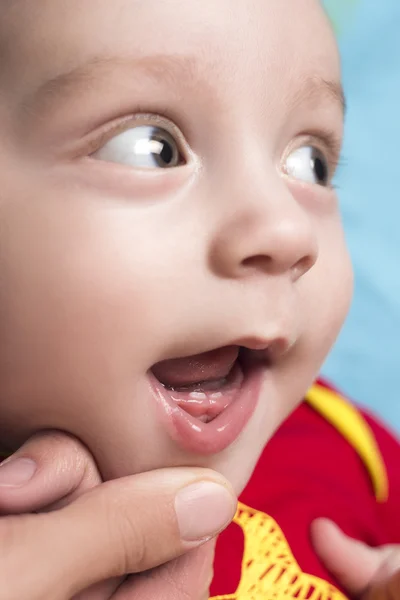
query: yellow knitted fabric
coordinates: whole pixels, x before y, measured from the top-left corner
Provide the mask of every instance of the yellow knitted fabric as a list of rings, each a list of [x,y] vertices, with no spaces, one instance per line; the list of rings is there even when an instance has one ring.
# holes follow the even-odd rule
[[[302,572],[292,553],[284,534],[275,520],[264,513],[248,507],[240,503],[234,521],[242,529],[244,536],[244,550],[240,583],[235,593],[214,597],[209,600],[346,600],[342,593],[329,583],[317,577]],[[388,484],[385,466],[372,432],[359,411],[338,394],[315,383],[305,400],[329,422],[335,427],[338,431],[353,447],[362,460],[371,478],[377,501],[384,502],[388,494]]]
[[[239,503],[238,509],[234,522],[242,528],[245,541],[241,580],[236,593],[214,597],[209,600],[285,600],[293,599],[302,600],[345,600],[345,596],[331,584],[319,578],[302,572],[294,557],[282,531],[274,519],[263,513]]]
[[[282,531],[274,519],[263,513],[240,503],[234,522],[241,527],[244,535],[244,550],[240,583],[235,593],[214,597],[209,600],[345,600],[345,596],[331,584],[317,577],[302,572],[294,557]],[[332,424],[357,452],[370,476],[377,501],[384,502],[388,494],[388,482],[384,462],[372,432],[361,413],[340,395],[316,383],[307,394],[306,401],[330,423]]]

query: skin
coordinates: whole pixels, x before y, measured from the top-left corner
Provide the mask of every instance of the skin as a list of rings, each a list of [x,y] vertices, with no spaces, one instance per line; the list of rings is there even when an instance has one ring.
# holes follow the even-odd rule
[[[77,439],[55,432],[47,432],[30,439],[0,470],[0,600],[72,600],[127,600],[138,598],[157,600],[205,600],[208,596],[208,586],[212,575],[213,541],[204,542],[231,519],[235,511],[235,504],[229,484],[218,474],[204,469],[184,468],[155,471],[101,484],[101,478],[92,457]],[[227,504],[225,516],[214,522],[206,537],[202,536],[188,540],[187,530],[182,525],[182,505],[177,501],[181,492],[200,481],[217,483]],[[23,483],[19,470],[19,485],[16,485],[15,472],[21,461],[33,461],[37,466],[35,473]],[[203,493],[197,513],[197,524],[205,514],[215,513],[215,495],[208,499]],[[14,468],[13,486],[9,475]],[[136,574],[121,579],[127,572]],[[19,514],[44,511],[40,514]]]
[[[53,428],[75,435],[90,449],[104,480],[169,466],[207,466],[224,474],[238,492],[244,487],[262,449],[277,427],[302,399],[339,332],[350,302],[352,278],[335,193],[331,187],[305,182],[285,172],[286,156],[299,147],[313,145],[324,153],[332,176],[342,135],[343,115],[339,97],[315,81],[340,82],[340,66],[333,34],[318,1],[312,0],[237,0],[172,1],[92,0],[63,2],[56,0],[4,2],[0,28],[2,60],[0,74],[1,270],[0,438],[13,449],[36,431]],[[156,415],[145,374],[158,361],[200,353],[231,344],[261,347],[272,337],[282,340],[283,351],[267,371],[258,407],[240,437],[226,450],[209,458],[186,453],[170,439]],[[137,126],[136,113],[152,113],[171,120],[165,125],[181,142],[185,165],[170,169],[140,169],[88,157],[105,145],[104,128],[124,124],[125,130]],[[77,80],[41,89],[47,82],[88,62],[96,63],[96,73],[81,73]],[[326,143],[326,130],[336,142]]]
[[[289,148],[304,145],[304,135],[326,153],[323,138],[327,128],[341,144],[342,114],[339,101],[322,90],[298,96],[308,77],[340,81],[339,61],[330,28],[315,0],[223,0],[147,1],[70,0],[67,4],[57,0],[3,0],[0,9],[0,173],[1,349],[0,360],[0,437],[12,450],[36,430],[57,428],[76,435],[84,444],[59,435],[32,438],[13,458],[33,459],[38,467],[30,480],[18,486],[0,485],[2,515],[56,509],[52,514],[0,518],[0,538],[14,541],[0,561],[8,587],[0,586],[9,597],[66,597],[96,581],[153,566],[184,552],[168,498],[176,493],[170,471],[170,488],[159,487],[158,472],[130,479],[103,485],[100,481],[165,466],[205,465],[223,472],[240,492],[267,439],[302,398],[339,331],[350,301],[351,277],[334,191],[287,177],[283,168]],[[260,345],[273,334],[285,340],[287,348],[270,369],[256,412],[238,441],[223,454],[207,458],[184,454],[167,436],[155,417],[144,374],[158,361],[196,353],[233,343]],[[140,109],[170,118],[185,132],[186,167],[153,173],[82,159],[99,147],[100,127],[133,116]],[[327,521],[317,521],[311,530],[317,553],[351,594],[377,600],[392,598],[399,588],[399,547],[372,549],[347,538]],[[150,577],[128,578],[113,596],[120,581],[111,580],[78,596],[86,598],[172,597],[199,598],[208,582],[213,548],[206,547],[162,567]],[[54,86],[34,102],[35,92],[49,79],[111,52],[120,64],[102,70],[102,80],[80,76],[86,93],[71,83],[59,94]],[[185,62],[185,77],[161,76],[165,66],[158,57],[165,53]],[[97,534],[84,539],[96,549],[97,560],[89,567],[80,557],[91,552],[71,532],[82,532],[82,526]],[[49,559],[56,568],[31,579]],[[164,543],[148,546],[153,530]],[[336,150],[328,152],[331,172],[338,156]],[[34,565],[29,576],[19,577],[26,564]],[[154,506],[149,506],[149,485],[153,492]],[[109,511],[116,501],[123,510]],[[187,484],[196,475],[186,471]],[[62,539],[62,552],[54,552]]]
[[[46,515],[24,515],[0,518],[0,539],[8,542],[0,545],[0,597],[9,600],[27,597],[34,599],[70,600],[71,592],[85,588],[89,583],[120,573],[139,571],[180,553],[186,548],[176,530],[176,517],[173,513],[171,499],[178,488],[200,478],[218,480],[215,473],[192,469],[171,469],[165,478],[165,471],[148,473],[103,484],[90,454],[78,441],[58,433],[36,435],[21,447],[7,465],[17,469],[20,459],[34,461],[37,467],[33,476],[16,486],[6,485],[0,467],[0,513],[12,515],[44,509],[53,511]],[[395,545],[371,548],[344,535],[334,524],[324,519],[314,521],[310,532],[317,552],[322,560],[352,597],[360,597],[364,600],[391,600],[398,597],[400,586],[400,547]],[[74,600],[132,600],[137,597],[155,600],[206,600],[207,586],[212,577],[212,541],[151,571],[151,577],[146,573],[128,577],[121,586],[114,578],[75,596]],[[96,561],[81,560],[92,553],[95,548]],[[120,510],[111,510],[117,501]],[[157,545],[150,542],[157,535]]]

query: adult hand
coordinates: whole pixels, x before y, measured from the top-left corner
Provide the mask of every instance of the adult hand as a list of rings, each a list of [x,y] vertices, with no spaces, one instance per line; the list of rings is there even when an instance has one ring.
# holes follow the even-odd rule
[[[312,535],[315,548],[319,556],[326,566],[351,596],[363,598],[363,600],[400,600],[400,545],[390,545],[372,548],[361,542],[347,536],[331,521],[324,519],[318,519],[312,525]]]
[[[107,600],[127,600],[135,598],[154,600],[203,600],[207,595],[212,572],[213,542],[207,542],[228,524],[235,513],[236,499],[227,481],[216,473],[205,469],[178,468],[155,471],[113,481],[102,483],[94,461],[88,452],[78,441],[63,434],[47,433],[34,437],[0,467],[0,582],[0,600]],[[32,511],[46,511],[36,515]]]

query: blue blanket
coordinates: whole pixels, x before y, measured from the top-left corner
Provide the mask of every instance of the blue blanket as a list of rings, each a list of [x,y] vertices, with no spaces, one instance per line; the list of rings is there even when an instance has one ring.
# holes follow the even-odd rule
[[[352,310],[338,342],[323,368],[323,373],[352,397],[363,404],[370,407],[400,431],[400,229],[400,0],[326,0],[326,5],[331,14],[338,32],[343,61],[344,83],[348,102],[347,129],[343,154],[345,166],[340,169],[337,178],[348,242],[355,269],[355,295]]]

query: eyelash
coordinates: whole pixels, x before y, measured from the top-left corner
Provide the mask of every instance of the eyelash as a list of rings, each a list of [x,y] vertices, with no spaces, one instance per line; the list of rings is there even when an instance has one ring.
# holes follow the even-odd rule
[[[130,115],[122,119],[109,123],[105,126],[92,137],[88,141],[79,153],[79,157],[89,156],[98,150],[112,138],[117,135],[129,129],[129,124],[142,125],[152,125],[159,126],[165,129],[177,140],[181,154],[187,159],[189,158],[190,148],[182,131],[172,120],[165,116],[159,114],[137,111],[134,115]],[[332,180],[338,168],[344,164],[341,154],[342,143],[340,138],[334,130],[328,129],[320,129],[297,135],[293,143],[289,144],[288,148],[283,155],[282,160],[284,162],[289,153],[302,146],[314,146],[324,153],[326,157],[330,171],[330,175],[329,179],[330,183],[329,187],[334,188]]]
[[[90,155],[98,150],[111,139],[120,133],[122,133],[130,128],[129,125],[145,126],[146,125],[162,127],[172,136],[176,139],[181,153],[185,158],[189,159],[189,146],[184,135],[179,127],[174,124],[173,120],[159,114],[137,111],[136,113],[116,122],[109,123],[105,126],[92,137],[88,141],[80,152],[81,157]]]
[[[326,134],[321,138],[327,150],[327,155],[328,163],[330,166],[330,180],[331,182],[338,168],[341,163],[341,151],[342,145],[341,141],[338,137],[334,132],[326,132]]]
[[[335,176],[342,168],[347,166],[348,162],[345,157],[344,158],[342,154],[336,161],[331,178],[331,182],[330,185],[331,189],[335,190],[339,190],[341,186],[336,182],[332,180]]]
[[[328,189],[335,189],[336,185],[332,181],[339,167],[344,164],[341,153],[342,147],[342,142],[340,137],[334,130],[328,129],[308,130],[307,133],[299,133],[292,143],[288,145],[286,150],[282,157],[282,165],[285,164],[286,160],[290,153],[299,148],[306,146],[313,146],[323,153],[327,161],[330,173],[329,180]]]
[[[318,148],[326,154],[331,170],[331,177],[333,176],[341,161],[342,141],[335,131],[329,129],[308,133],[309,144],[316,144]]]

